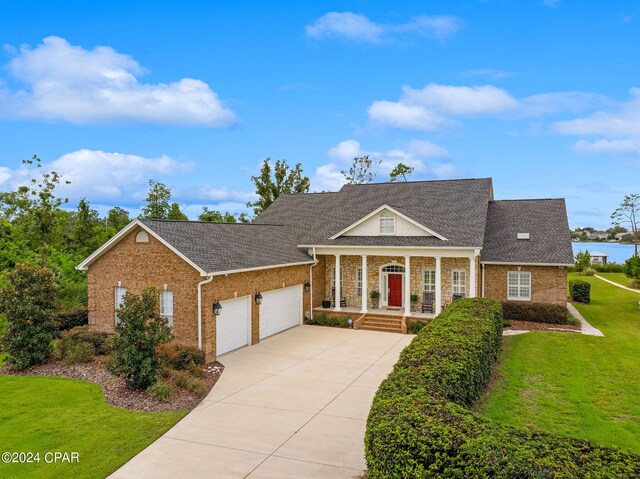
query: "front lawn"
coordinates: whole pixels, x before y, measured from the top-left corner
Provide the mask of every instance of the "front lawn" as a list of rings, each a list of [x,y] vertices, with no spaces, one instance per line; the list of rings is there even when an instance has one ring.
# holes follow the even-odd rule
[[[640,454],[640,313],[638,306],[639,296],[593,277],[578,277],[592,284],[591,294],[592,302],[588,305],[575,305],[586,320],[604,333],[605,337],[593,337],[569,333],[533,332],[518,336],[504,338],[504,356],[498,370],[500,376],[480,410],[487,416],[499,422],[587,439],[601,444],[616,445]]]
[[[59,378],[37,377],[0,377],[0,394],[2,398],[0,410],[0,452],[40,452],[41,462],[29,464],[0,464],[0,477],[5,478],[103,478],[123,464],[162,434],[185,415],[185,411],[161,413],[136,412],[117,408],[105,403],[100,386],[83,381]],[[45,464],[43,456],[48,451],[79,452],[79,464]]]
[[[622,285],[628,287],[631,280],[632,279],[628,277],[623,273],[595,273],[604,278]]]

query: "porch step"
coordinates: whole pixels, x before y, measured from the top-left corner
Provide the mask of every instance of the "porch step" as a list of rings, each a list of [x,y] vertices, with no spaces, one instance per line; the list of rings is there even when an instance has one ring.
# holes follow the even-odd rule
[[[402,333],[402,318],[400,317],[381,316],[371,315],[366,315],[362,322],[361,329],[377,331],[393,332]]]

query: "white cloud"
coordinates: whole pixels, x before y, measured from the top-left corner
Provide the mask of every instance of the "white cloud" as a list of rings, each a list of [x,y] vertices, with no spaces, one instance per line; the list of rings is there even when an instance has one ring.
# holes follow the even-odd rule
[[[233,200],[245,202],[256,200],[256,194],[253,192],[248,192],[232,190],[226,187],[220,187],[216,188],[210,187],[202,187],[198,193],[198,198],[203,200],[226,201]]]
[[[380,100],[373,102],[368,109],[369,118],[378,124],[399,128],[412,129],[431,132],[441,130],[456,124],[459,119],[478,117],[509,118],[523,118],[580,112],[598,105],[606,104],[607,100],[604,96],[590,93],[576,91],[544,93],[518,99],[504,89],[490,85],[474,86],[457,86],[431,83],[422,88],[418,89],[403,85],[401,97],[398,101]]]
[[[49,36],[34,48],[27,45],[20,48],[8,64],[8,70],[15,80],[27,86],[24,90],[12,91],[0,85],[0,116],[9,117],[61,120],[77,123],[149,123],[222,127],[235,123],[235,114],[226,108],[206,83],[198,79],[185,78],[169,83],[141,83],[139,79],[147,71],[131,57],[106,46],[99,46],[91,50],[72,45],[61,37]]]
[[[634,139],[601,139],[593,141],[580,140],[573,145],[574,151],[581,153],[601,153],[614,154],[623,156],[640,157],[640,138]]]
[[[424,140],[412,140],[400,147],[388,150],[384,152],[363,150],[358,141],[351,139],[342,141],[336,146],[329,149],[328,156],[335,160],[317,168],[314,176],[311,180],[312,188],[316,191],[328,190],[336,191],[346,182],[340,170],[347,170],[353,157],[368,155],[375,160],[380,160],[378,181],[384,181],[395,166],[401,162],[415,168],[413,177],[424,178],[449,178],[455,176],[457,171],[454,165],[448,160],[449,154],[447,150],[440,146]]]
[[[129,154],[111,153],[97,150],[81,149],[64,155],[50,163],[45,163],[43,167],[44,171],[55,171],[61,174],[63,183],[69,180],[70,184],[61,184],[59,194],[68,197],[73,201],[85,196],[92,202],[104,202],[117,201],[125,203],[142,199],[147,189],[148,179],[164,176],[184,175],[190,172],[194,166],[190,163],[177,161],[165,155],[155,158],[150,158]],[[5,189],[13,189],[18,185],[26,183],[29,174],[27,169],[22,167],[15,170],[0,170],[0,185]]]
[[[599,135],[613,137],[640,137],[640,88],[632,88],[630,91],[632,98],[626,102],[622,103],[616,111],[599,111],[584,117],[565,121],[561,121],[554,124],[554,131],[561,134],[572,135]]]
[[[446,15],[424,15],[418,16],[405,23],[389,24],[372,22],[366,15],[348,12],[330,12],[318,18],[311,24],[306,26],[305,31],[308,38],[319,40],[330,40],[341,39],[349,41],[375,44],[402,39],[404,37],[419,37],[442,40],[451,36],[461,28],[463,23],[460,18]]]

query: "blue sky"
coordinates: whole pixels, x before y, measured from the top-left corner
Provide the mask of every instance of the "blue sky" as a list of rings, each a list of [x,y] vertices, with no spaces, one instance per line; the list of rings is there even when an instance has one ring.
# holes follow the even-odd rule
[[[265,157],[301,162],[314,190],[336,189],[351,157],[367,153],[383,161],[378,181],[387,179],[389,169],[400,160],[416,167],[413,179],[493,177],[496,198],[566,197],[571,227],[586,225],[609,227],[609,215],[627,193],[638,192],[640,183],[640,64],[636,59],[640,38],[640,6],[637,2],[513,1],[463,1],[207,2],[91,1],[13,2],[3,5],[0,32],[0,189],[10,189],[25,179],[19,162],[35,153],[72,182],[65,192],[73,202],[85,195],[100,211],[117,204],[137,213],[149,177],[166,182],[191,218],[205,206],[241,212],[253,193],[250,178]]]

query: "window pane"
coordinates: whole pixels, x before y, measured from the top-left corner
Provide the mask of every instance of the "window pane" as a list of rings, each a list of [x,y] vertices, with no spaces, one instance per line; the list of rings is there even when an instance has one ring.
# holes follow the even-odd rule
[[[163,290],[160,296],[160,313],[162,317],[168,320],[169,326],[173,326],[173,291]]]
[[[356,295],[357,297],[361,297],[362,293],[362,268],[358,266],[357,270],[356,285]]]
[[[423,291],[435,292],[435,270],[432,269],[428,269],[424,271],[424,274]]]

